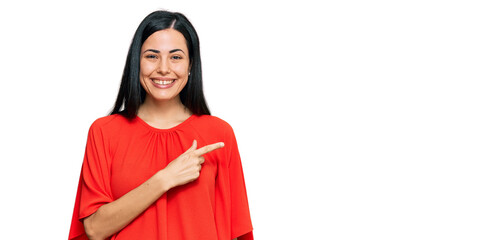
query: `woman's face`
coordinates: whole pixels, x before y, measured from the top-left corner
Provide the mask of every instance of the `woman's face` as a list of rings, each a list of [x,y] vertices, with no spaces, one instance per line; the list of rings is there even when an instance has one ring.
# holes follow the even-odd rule
[[[173,29],[164,29],[156,32],[149,36],[143,44],[141,50],[140,73],[140,81],[147,94],[147,98],[152,98],[157,101],[165,101],[179,98],[179,94],[186,84],[188,79],[190,68],[189,54],[185,38],[181,33]]]

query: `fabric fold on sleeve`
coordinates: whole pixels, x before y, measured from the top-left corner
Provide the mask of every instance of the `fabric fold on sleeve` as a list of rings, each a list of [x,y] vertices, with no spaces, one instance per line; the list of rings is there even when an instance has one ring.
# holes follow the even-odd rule
[[[230,194],[231,213],[230,211],[231,223],[231,239],[238,237],[239,240],[253,240],[253,229],[251,221],[250,213],[242,165],[236,139],[231,127],[231,136],[229,136],[230,145],[229,164],[228,170],[229,172]]]
[[[110,158],[107,149],[107,142],[103,133],[96,121],[90,128],[80,177],[71,225],[70,230],[69,239],[77,240],[78,239],[87,239],[82,221],[82,219],[91,215],[95,212],[103,205],[113,201],[110,185]]]

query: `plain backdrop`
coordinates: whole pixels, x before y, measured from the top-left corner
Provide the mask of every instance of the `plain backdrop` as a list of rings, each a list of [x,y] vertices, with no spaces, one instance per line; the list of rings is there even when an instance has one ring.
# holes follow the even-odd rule
[[[503,9],[500,1],[432,1],[365,0],[343,1],[164,1],[7,1],[0,4],[0,92],[1,113],[0,136],[0,239],[67,239],[89,125],[97,118],[107,115],[115,100],[130,41],[140,21],[150,12],[162,9],[183,12],[192,22],[200,35],[205,93],[212,113],[230,123],[234,128],[240,147],[256,239],[503,239],[503,209],[503,111]]]

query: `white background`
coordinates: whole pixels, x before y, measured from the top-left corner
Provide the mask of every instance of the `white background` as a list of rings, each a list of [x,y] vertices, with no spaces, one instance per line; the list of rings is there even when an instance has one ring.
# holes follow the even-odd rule
[[[503,9],[499,1],[361,1],[251,1],[246,3],[209,1],[123,1],[119,4],[105,1],[60,2],[48,1],[12,1],[0,5],[0,81],[1,86],[0,163],[1,239],[63,239],[67,238],[88,128],[96,118],[106,115],[114,103],[130,41],[137,26],[146,15],[154,10],[165,9],[182,12],[191,20],[200,35],[206,96],[213,114],[229,122],[234,128],[240,145],[256,239],[503,239],[503,153],[503,82]]]

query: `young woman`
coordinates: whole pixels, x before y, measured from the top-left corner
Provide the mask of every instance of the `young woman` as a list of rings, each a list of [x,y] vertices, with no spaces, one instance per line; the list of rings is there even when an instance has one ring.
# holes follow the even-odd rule
[[[156,11],[147,16],[138,27],[129,50],[116,104],[110,115],[96,120],[90,127],[82,171],[77,194],[69,239],[167,239],[171,240],[212,239],[253,239],[252,229],[241,162],[234,134],[231,126],[221,119],[211,116],[202,91],[201,65],[198,36],[191,23],[182,14],[165,11]]]

